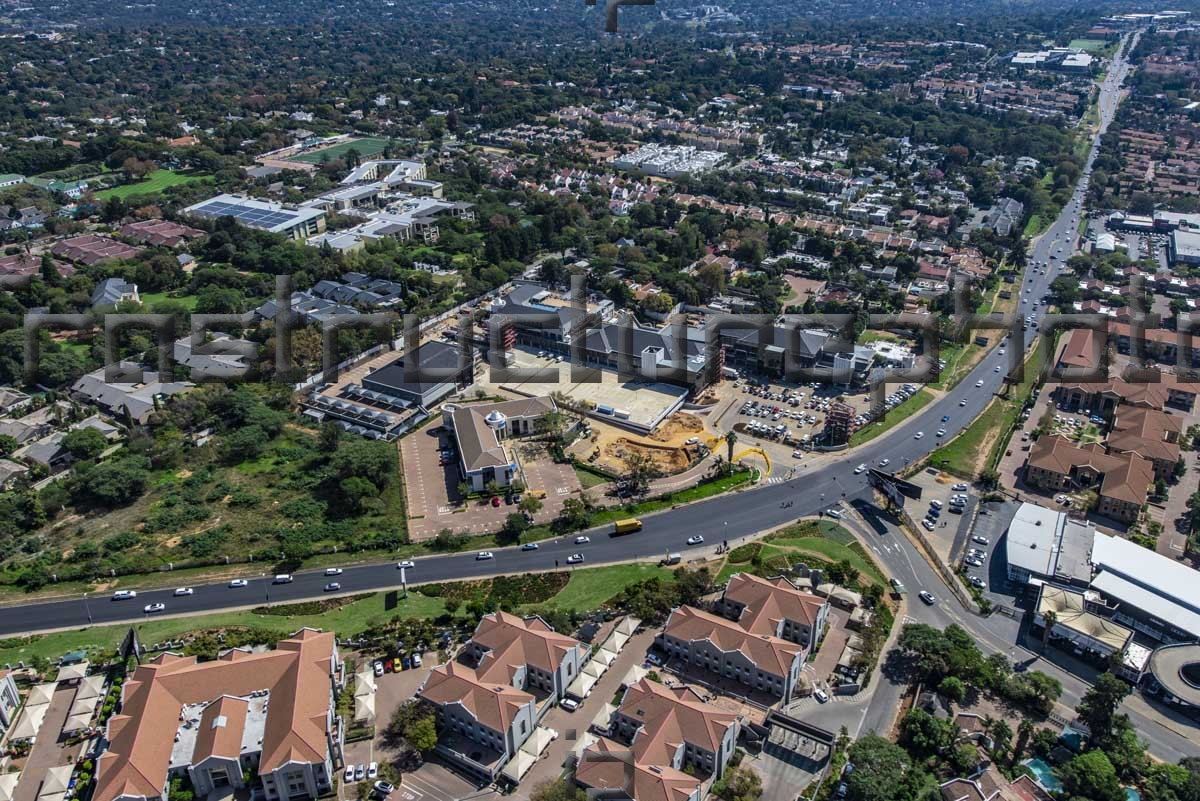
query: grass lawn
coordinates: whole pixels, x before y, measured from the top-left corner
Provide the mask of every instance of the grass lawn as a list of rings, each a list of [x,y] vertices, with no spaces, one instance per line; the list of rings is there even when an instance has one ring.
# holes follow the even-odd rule
[[[134,184],[129,184],[103,190],[95,193],[96,197],[101,200],[106,200],[113,197],[124,199],[136,195],[148,195],[161,193],[165,189],[171,186],[201,181],[211,181],[211,176],[179,173],[163,169],[159,169],[150,173],[145,180]]]
[[[855,432],[851,436],[849,444],[852,448],[875,438],[914,414],[934,400],[934,395],[927,390],[923,389],[887,413],[881,422],[871,423]]]
[[[383,152],[389,140],[371,137],[366,137],[337,144],[320,150],[312,151],[289,157],[287,160],[313,164],[318,164],[325,160],[332,161],[342,157],[352,149],[357,150],[362,159],[368,159]]]
[[[1068,44],[1068,48],[1082,50],[1091,53],[1097,53],[1102,51],[1109,46],[1108,43],[1102,40],[1086,39],[1074,39]]]
[[[186,295],[179,297],[174,297],[166,292],[159,292],[157,293],[140,293],[142,305],[153,309],[154,304],[166,300],[170,300],[178,302],[184,305],[189,312],[194,311],[198,301],[197,295]]]
[[[984,466],[982,460],[994,453],[995,448],[1003,445],[1003,440],[996,440],[996,435],[1004,431],[1015,422],[1020,412],[1023,399],[1028,395],[1036,380],[1040,362],[1038,357],[1040,346],[1040,339],[1025,362],[1023,382],[1010,391],[1010,399],[996,398],[968,428],[948,443],[931,454],[930,464],[936,466],[963,477],[974,477]]]
[[[674,581],[674,572],[654,564],[629,564],[574,571],[566,587],[544,604],[536,605],[567,610],[573,609],[583,611],[596,609],[618,594],[627,586],[655,576],[670,581]],[[538,611],[531,605],[527,611]]]
[[[586,489],[608,483],[607,479],[588,470],[575,466],[574,471],[580,482],[583,489]]]
[[[147,644],[181,638],[189,633],[221,627],[250,627],[266,629],[282,638],[305,626],[336,631],[341,638],[352,637],[400,617],[431,618],[447,613],[442,597],[428,597],[419,593],[419,586],[411,588],[407,598],[397,598],[393,607],[386,606],[388,593],[378,592],[324,613],[299,615],[268,615],[246,610],[176,618],[151,619],[135,625],[141,642]],[[674,572],[651,564],[629,564],[573,571],[567,586],[541,606],[589,611],[597,608],[632,584],[655,575],[673,581]],[[102,655],[114,652],[128,630],[129,624],[84,628],[30,637],[0,640],[0,663],[27,662],[38,656],[53,660],[72,650],[90,649]],[[105,597],[96,597],[94,604],[111,603]],[[522,611],[535,612],[536,608],[531,605]],[[260,598],[245,599],[252,603]]]
[[[886,578],[880,569],[847,529],[829,520],[805,520],[768,535],[763,541],[757,557],[757,562],[764,563],[778,557],[784,557],[790,563],[815,560],[824,563],[847,561],[860,573],[860,582],[886,584]],[[752,561],[737,563],[727,562],[719,573],[717,583],[722,583],[735,573],[754,570],[754,565]]]

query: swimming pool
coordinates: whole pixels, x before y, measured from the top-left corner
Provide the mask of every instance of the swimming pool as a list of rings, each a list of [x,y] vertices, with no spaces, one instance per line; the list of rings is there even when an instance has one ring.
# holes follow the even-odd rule
[[[1027,760],[1023,763],[1033,772],[1036,777],[1038,782],[1043,788],[1049,792],[1059,792],[1062,788],[1062,783],[1054,774],[1050,765],[1040,758],[1032,758]]]

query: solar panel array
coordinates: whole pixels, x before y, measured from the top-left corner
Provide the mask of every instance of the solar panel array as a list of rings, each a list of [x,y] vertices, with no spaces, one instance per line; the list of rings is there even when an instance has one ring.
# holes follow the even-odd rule
[[[262,209],[221,201],[213,201],[191,211],[199,216],[215,217],[230,216],[249,226],[265,229],[270,229],[282,224],[291,222],[297,219],[298,214]]]

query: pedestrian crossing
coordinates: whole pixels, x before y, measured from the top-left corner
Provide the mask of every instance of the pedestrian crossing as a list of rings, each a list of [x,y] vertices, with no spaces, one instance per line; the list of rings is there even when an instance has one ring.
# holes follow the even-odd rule
[[[777,484],[784,483],[790,479],[790,477],[786,475],[774,475],[764,479],[763,484]]]

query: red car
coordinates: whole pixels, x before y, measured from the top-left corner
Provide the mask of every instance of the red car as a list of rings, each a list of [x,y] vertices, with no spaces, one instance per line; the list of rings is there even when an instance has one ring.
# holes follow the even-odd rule
[[[494,507],[500,507],[501,503],[499,496],[493,496],[491,499],[491,505]]]

